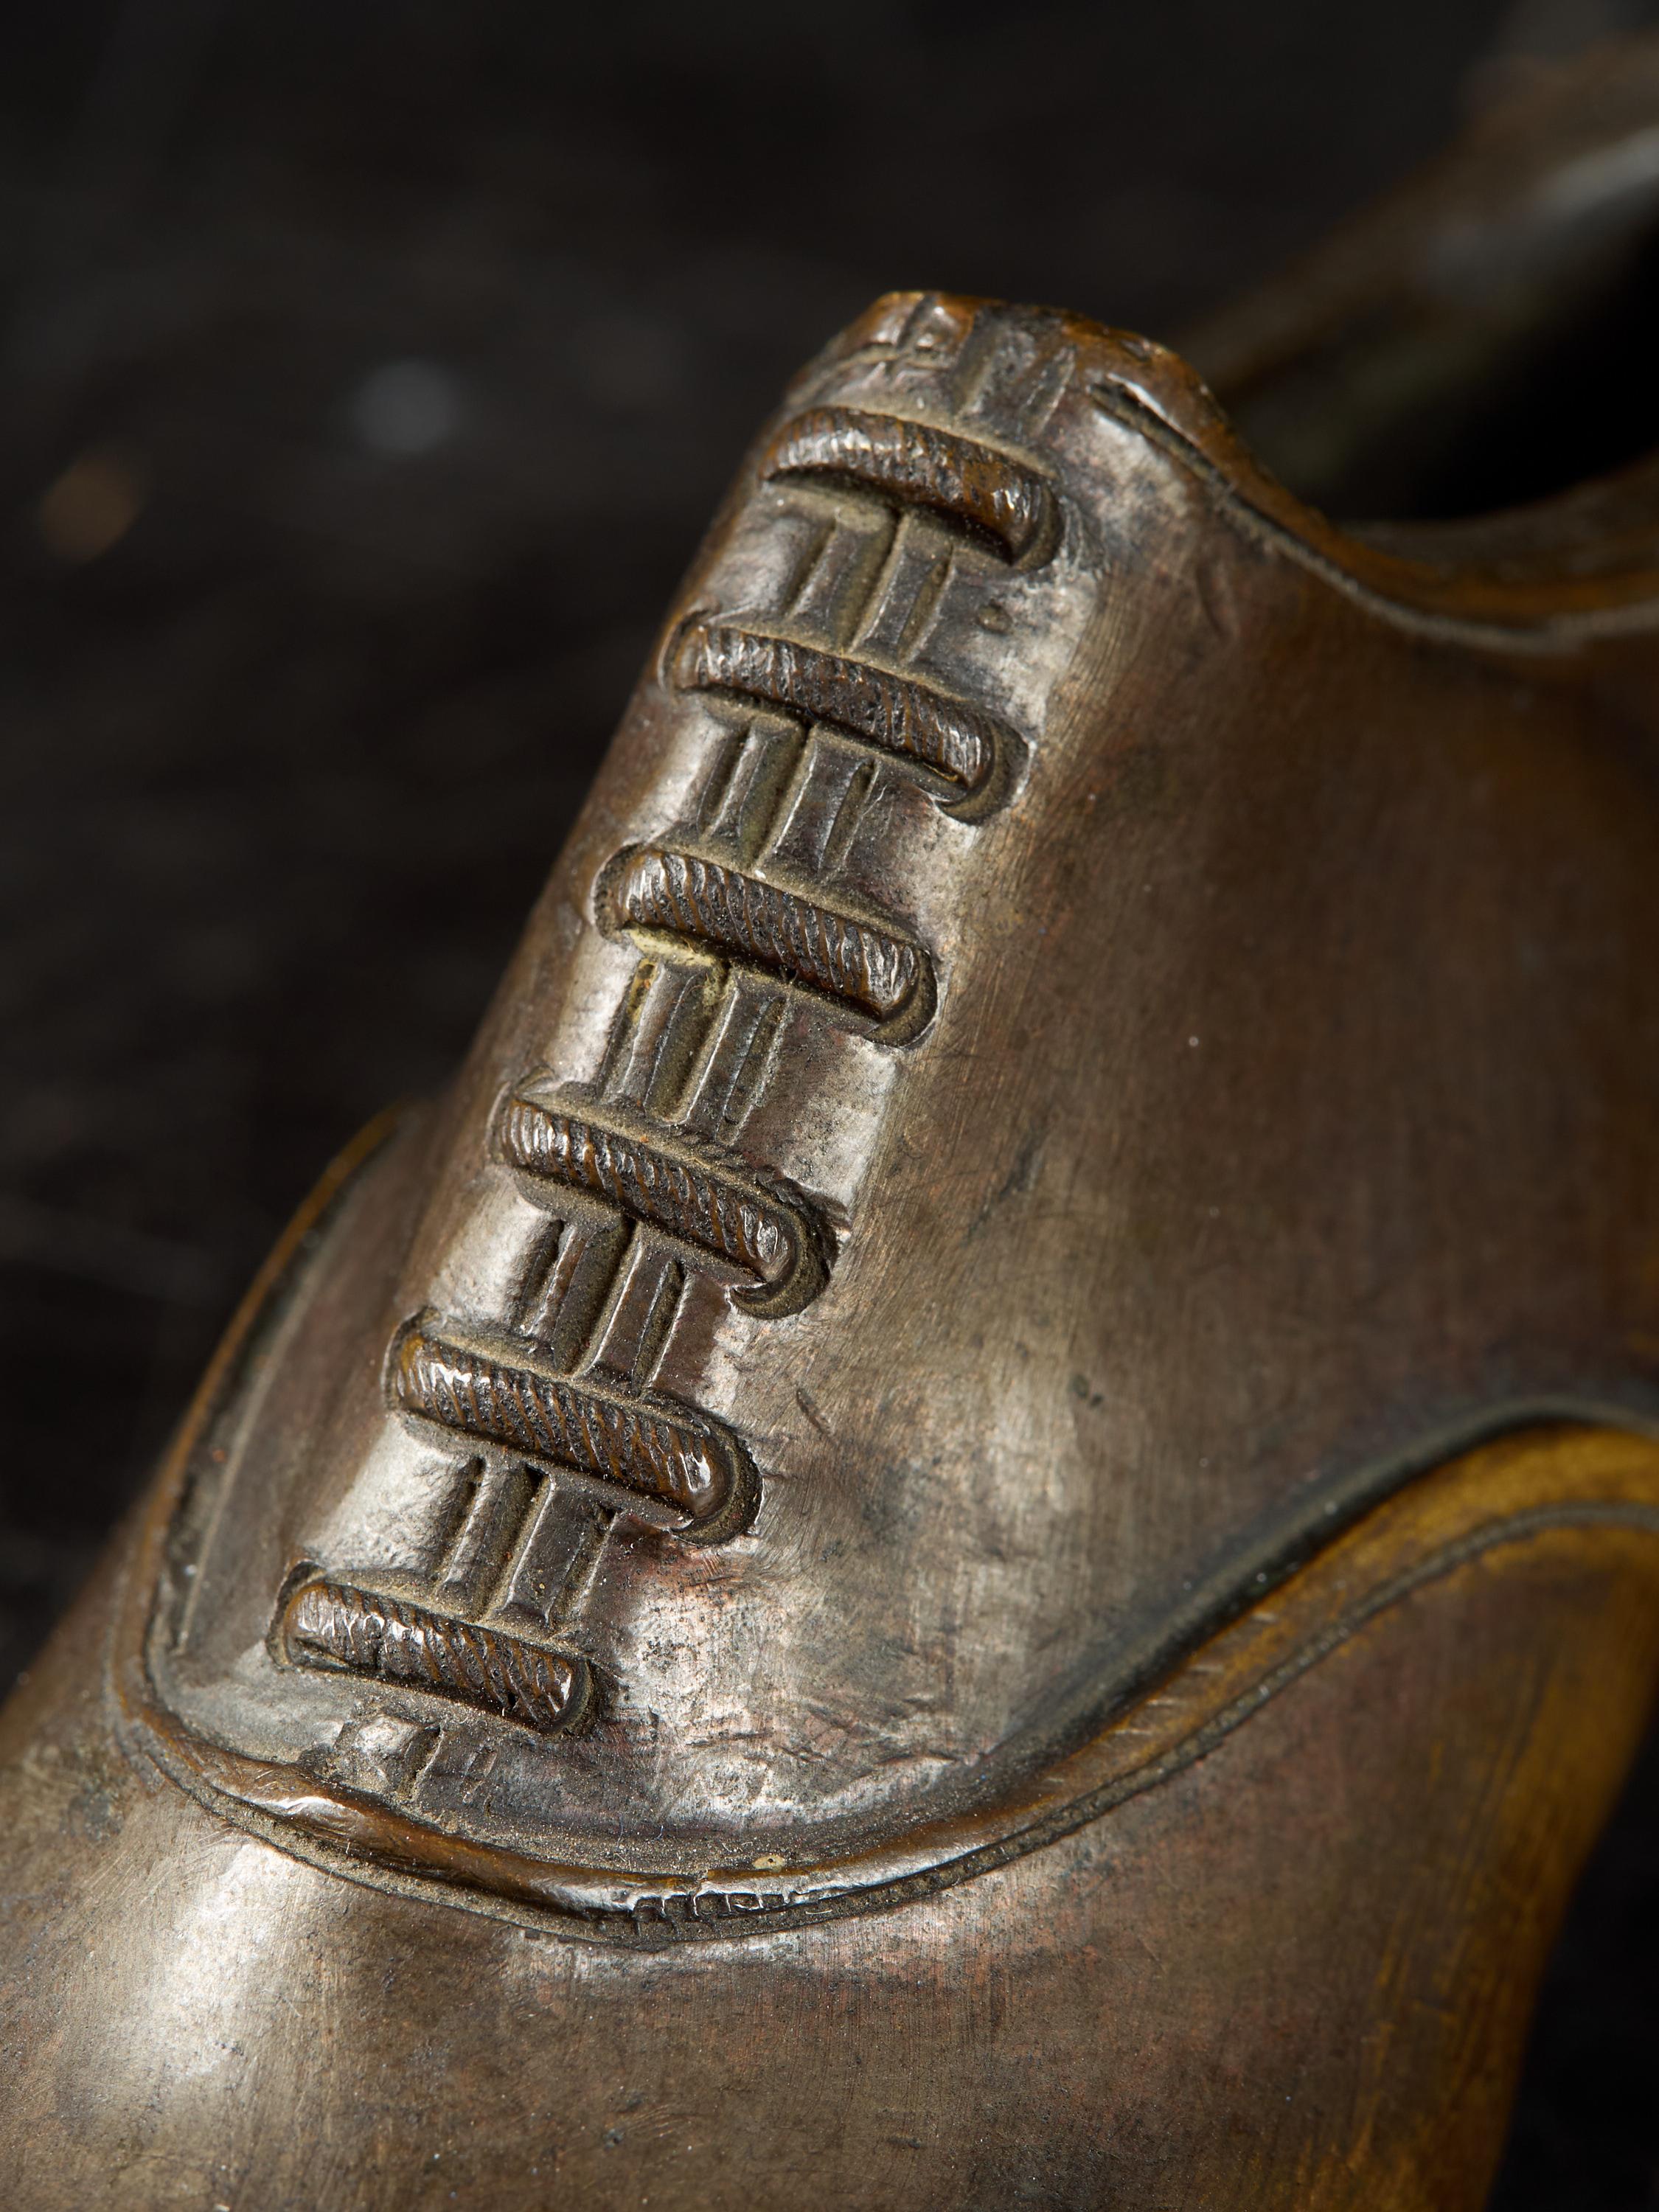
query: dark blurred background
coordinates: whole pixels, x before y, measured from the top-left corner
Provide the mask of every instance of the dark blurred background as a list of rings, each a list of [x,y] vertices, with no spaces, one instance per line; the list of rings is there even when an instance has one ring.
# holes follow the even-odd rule
[[[747,438],[788,373],[877,292],[920,283],[1056,302],[1167,337],[1386,186],[1478,111],[1578,50],[1659,17],[1640,0],[1274,0],[1069,5],[1060,0],[842,0],[831,16],[755,0],[581,9],[538,0],[62,0],[14,3],[0,32],[0,1329],[28,1392],[9,1401],[0,1474],[0,1681],[24,1666],[165,1439],[245,1278],[329,1154],[388,1098],[434,1088],[459,1055],[588,778],[664,603]],[[1559,1950],[1498,2201],[1504,2210],[1659,2207],[1659,1757],[1650,1753]]]

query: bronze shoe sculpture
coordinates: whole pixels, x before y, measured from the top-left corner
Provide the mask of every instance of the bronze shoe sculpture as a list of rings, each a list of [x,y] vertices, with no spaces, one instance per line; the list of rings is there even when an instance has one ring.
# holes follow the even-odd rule
[[[884,300],[809,369],[761,439],[697,562],[470,1061],[443,1104],[377,1127],[334,1169],[254,1288],[155,1489],[5,1719],[4,2162],[12,2206],[466,2207],[1477,2207],[1497,2158],[1533,1989],[1571,1882],[1620,1783],[1659,1668],[1659,464],[1490,522],[1363,533],[1331,524],[1267,473],[1178,358],[1066,315],[927,295]],[[1456,423],[1478,286],[1420,309],[1431,356],[1413,384],[1404,282],[1385,253],[1357,305],[1313,283],[1211,336],[1245,417],[1346,377],[1389,303],[1387,405],[1348,410],[1334,483],[1406,420]],[[1659,67],[1498,135],[1384,227],[1420,243],[1450,206],[1505,267],[1561,228],[1540,183],[1653,131]],[[1582,300],[1534,282],[1529,332]]]

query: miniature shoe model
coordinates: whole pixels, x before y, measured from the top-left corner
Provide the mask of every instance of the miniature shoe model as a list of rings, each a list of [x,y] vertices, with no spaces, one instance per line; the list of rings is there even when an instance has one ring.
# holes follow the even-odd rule
[[[1,1965],[10,2075],[0,2145],[15,2212],[80,2207],[857,2208],[1475,2208],[1497,2160],[1533,1989],[1570,1884],[1620,1784],[1659,1668],[1659,465],[1493,521],[1366,534],[1329,523],[1264,471],[1179,359],[1066,315],[925,295],[884,300],[809,369],[759,441],[689,581],[470,1061],[442,1105],[374,1128],[332,1171],[256,1285],[146,1507],[9,1711]],[[1389,405],[1343,410],[1306,467],[1359,479],[1412,407],[1404,247],[1376,293],[1227,331],[1243,411],[1306,428],[1273,391],[1360,385],[1358,325],[1382,325]],[[1592,155],[1534,117],[1483,144],[1398,220],[1514,270],[1584,216]],[[1618,184],[1635,122],[1589,132],[1628,234],[1655,211]],[[1427,319],[1443,380],[1458,297]]]

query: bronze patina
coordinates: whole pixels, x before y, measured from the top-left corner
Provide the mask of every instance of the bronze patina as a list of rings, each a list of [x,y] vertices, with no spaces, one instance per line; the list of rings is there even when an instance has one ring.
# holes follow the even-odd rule
[[[1534,1986],[1572,1879],[1620,1783],[1659,1668],[1659,463],[1497,520],[1361,531],[1331,521],[1268,472],[1179,357],[1066,314],[921,293],[884,299],[810,368],[762,434],[684,588],[473,1054],[444,1102],[377,1126],[335,1167],[255,1286],[150,1498],[4,1720],[8,2201],[21,2208],[726,2206],[1475,2208],[1496,2161]],[[1659,68],[1480,141],[1384,222],[1368,290],[1307,278],[1195,341],[1245,418],[1299,420],[1275,377],[1340,385],[1368,319],[1392,368],[1309,459],[1334,502],[1391,434],[1514,322],[1411,289],[1451,216],[1547,273],[1561,226],[1544,185],[1655,126]],[[1597,250],[1653,218],[1624,194]],[[1579,300],[1536,281],[1528,330]]]

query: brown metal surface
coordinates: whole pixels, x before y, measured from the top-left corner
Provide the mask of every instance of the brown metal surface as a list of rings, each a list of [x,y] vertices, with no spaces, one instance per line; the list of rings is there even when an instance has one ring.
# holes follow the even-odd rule
[[[775,1859],[784,1904],[824,1890],[827,1866],[1019,1794],[1309,1547],[1462,1441],[1530,1417],[1653,1413],[1659,1027],[1639,949],[1659,940],[1650,758],[1597,701],[1632,687],[1653,600],[1645,573],[1501,616],[1501,590],[1344,544],[1340,573],[1286,536],[1178,365],[1064,319],[920,299],[882,308],[812,373],[711,543],[471,1066],[435,1129],[396,1139],[260,1330],[261,1416],[235,1391],[212,1418],[221,1463],[195,1466],[145,1664],[169,1728],[320,1783],[355,1686],[286,1667],[271,1609],[296,1572],[441,1612],[433,1595],[491,1454],[533,1470],[476,1613],[481,1630],[524,1608],[518,1580],[545,1544],[566,1569],[541,1606],[549,1651],[582,1658],[597,1686],[577,1737],[447,1717],[398,1817],[643,1889]],[[911,494],[775,473],[797,409],[817,422],[827,396],[1027,454],[1061,519],[1043,559],[1024,569]],[[991,811],[959,817],[904,744],[868,734],[902,680],[1019,734],[1019,767]],[[820,719],[784,682],[706,689],[699,656],[713,611],[727,626],[873,666],[876,711]],[[769,1216],[789,1298],[768,1304],[741,1214],[691,1164],[723,1156],[726,1190],[792,1190],[794,1246],[835,1255],[803,1279]],[[583,1102],[556,1126],[509,1103],[531,1095]]]
[[[1328,1590],[1291,1625],[1259,1620],[1175,1701],[1195,1695],[1215,1718],[1189,1757],[1166,1748],[1192,1719],[1154,1706],[1121,1730],[1120,1762],[1146,1778],[1069,1836],[895,1909],[769,1935],[721,1933],[644,1953],[556,1937],[326,1870],[210,1814],[111,1741],[88,1651],[108,1633],[108,1576],[6,1719],[9,2086],[4,2127],[10,2201],[41,2212],[92,2203],[374,2208],[678,2205],[994,2208],[1033,2198],[1068,2205],[1225,2204],[1379,2212],[1478,2204],[1498,2148],[1528,2002],[1562,1895],[1616,1789],[1659,1655],[1653,1517],[1659,1485],[1655,1447],[1603,1436],[1500,1446],[1418,1487],[1368,1540],[1366,1595]],[[363,1785],[407,1786],[406,1744],[369,1706],[339,1745]],[[1469,1522],[1511,1534],[1471,1547]]]
[[[471,1060],[441,1109],[374,1134],[328,1181],[253,1292],[141,1521],[12,1715],[5,2011],[21,2055],[3,2139],[28,2208],[78,2204],[118,2166],[132,2205],[618,2204],[1475,2206],[1491,2170],[1543,1948],[1639,1729],[1658,1664],[1659,1268],[1659,479],[1632,477],[1616,540],[1571,500],[1457,549],[1344,532],[1268,477],[1175,356],[1063,315],[921,294],[884,301],[810,368],[766,431],[700,557]]]

